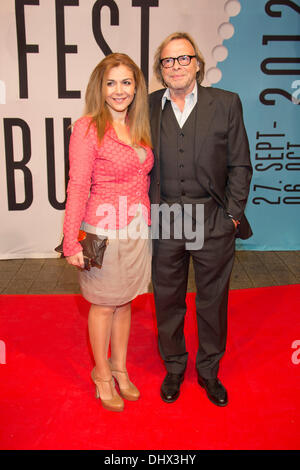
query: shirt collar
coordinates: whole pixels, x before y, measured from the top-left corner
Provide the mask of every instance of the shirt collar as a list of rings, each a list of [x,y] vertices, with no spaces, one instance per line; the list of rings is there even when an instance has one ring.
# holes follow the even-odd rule
[[[197,100],[197,94],[198,90],[197,86],[197,82],[195,80],[195,84],[193,89],[192,92],[185,96],[186,99],[191,99],[192,102],[196,102]],[[172,101],[171,99],[170,92],[169,88],[167,88],[164,93],[161,100],[162,104],[162,108],[163,110],[166,102],[166,100],[168,100]]]

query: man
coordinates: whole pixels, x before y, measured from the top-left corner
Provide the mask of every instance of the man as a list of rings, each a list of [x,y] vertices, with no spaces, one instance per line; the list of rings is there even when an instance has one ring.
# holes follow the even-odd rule
[[[241,102],[237,94],[215,88],[200,86],[204,73],[204,61],[193,39],[186,33],[174,33],[166,38],[158,49],[155,58],[154,69],[157,77],[166,89],[158,90],[150,95],[150,116],[155,159],[155,163],[151,176],[150,196],[152,204],[180,204],[184,215],[186,207],[193,207],[194,226],[199,230],[204,227],[204,242],[202,247],[191,248],[186,235],[165,237],[161,233],[153,242],[153,257],[152,274],[157,320],[159,350],[168,372],[161,386],[161,398],[170,404],[178,398],[187,362],[184,332],[185,304],[190,256],[193,260],[196,288],[196,310],[199,346],[196,359],[196,367],[199,385],[204,388],[209,399],[217,406],[225,406],[228,402],[227,391],[218,378],[219,363],[225,351],[227,327],[227,311],[229,284],[234,259],[235,237],[248,238],[253,234],[244,214],[252,172],[248,141],[243,122]],[[204,225],[198,219],[196,208],[200,205],[204,205]]]

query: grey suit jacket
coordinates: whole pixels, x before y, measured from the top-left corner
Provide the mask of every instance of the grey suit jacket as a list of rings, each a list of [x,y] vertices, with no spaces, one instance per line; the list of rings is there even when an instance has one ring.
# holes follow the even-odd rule
[[[220,206],[228,213],[241,222],[235,236],[245,239],[250,237],[252,233],[249,223],[244,214],[250,187],[252,172],[248,140],[244,125],[241,103],[238,94],[215,88],[198,86],[198,99],[196,107],[195,158],[195,172],[199,183],[214,200]],[[152,138],[155,161],[151,174],[150,195],[151,203],[160,203],[160,129],[162,108],[161,99],[165,90],[163,89],[150,94],[149,99]]]

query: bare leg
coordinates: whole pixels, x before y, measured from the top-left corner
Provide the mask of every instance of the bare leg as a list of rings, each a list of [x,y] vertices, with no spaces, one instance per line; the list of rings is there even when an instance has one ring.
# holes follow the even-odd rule
[[[117,307],[114,314],[113,318],[111,336],[111,361],[113,369],[117,371],[126,371],[126,366],[127,350],[130,331],[131,321],[131,303],[127,303],[127,304]],[[118,374],[117,378],[120,386],[123,388],[127,388],[129,384],[128,378],[126,374]]]
[[[103,379],[107,379],[111,378],[111,371],[107,359],[109,345],[112,329],[112,324],[114,315],[115,307],[109,307],[92,304],[90,308],[88,322],[89,333],[90,341],[96,366],[95,372],[97,376]],[[100,397],[105,400],[111,399],[114,393],[111,382],[102,382],[99,386]]]

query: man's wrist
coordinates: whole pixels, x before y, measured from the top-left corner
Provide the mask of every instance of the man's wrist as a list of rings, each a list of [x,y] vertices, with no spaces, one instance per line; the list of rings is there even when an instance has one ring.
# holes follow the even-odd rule
[[[240,222],[239,220],[234,218],[231,214],[227,213],[228,217],[231,218],[231,219],[235,226],[236,229],[240,223]]]

